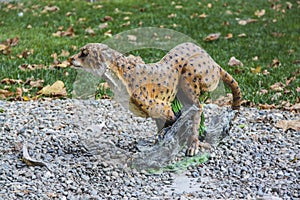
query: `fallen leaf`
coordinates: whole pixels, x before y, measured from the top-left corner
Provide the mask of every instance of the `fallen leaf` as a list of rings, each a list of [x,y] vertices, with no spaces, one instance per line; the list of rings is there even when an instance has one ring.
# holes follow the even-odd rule
[[[18,37],[14,37],[14,38],[7,39],[3,44],[5,44],[11,47],[16,46],[19,42],[19,38]]]
[[[199,18],[201,18],[202,19],[207,17],[208,15],[204,13],[203,12],[200,16],[199,14]]]
[[[292,9],[293,4],[290,2],[286,2],[287,8],[288,9]]]
[[[234,57],[231,57],[228,63],[229,66],[239,66],[243,67],[243,63],[239,60]]]
[[[26,59],[29,55],[33,55],[34,51],[34,49],[26,50],[28,49],[25,50],[20,54],[17,55],[18,58],[25,58]]]
[[[16,93],[6,90],[0,89],[0,99],[4,99],[14,95]]]
[[[8,55],[10,52],[10,46],[4,44],[0,44],[0,53],[6,55]]]
[[[95,31],[90,27],[86,29],[85,28],[85,32],[88,34],[93,36],[96,35]]]
[[[102,21],[107,22],[108,21],[112,21],[114,19],[110,16],[105,16],[102,20]]]
[[[181,5],[176,5],[175,8],[178,9],[182,9],[184,7]]]
[[[255,16],[260,17],[264,16],[265,14],[265,9],[261,9],[263,10],[256,10],[254,14]]]
[[[121,27],[126,27],[130,25],[131,23],[132,22],[128,21],[125,23],[121,24]]]
[[[269,91],[265,89],[261,89],[260,92],[260,94],[267,94],[268,92]]]
[[[177,15],[174,13],[169,14],[167,17],[170,18],[175,18]]]
[[[61,68],[65,68],[72,65],[71,64],[68,60],[66,60],[62,62],[54,65],[50,67]]]
[[[261,72],[261,66],[257,66],[256,68],[251,68],[251,73],[257,74]]]
[[[92,7],[95,9],[99,9],[103,8],[103,5],[96,5]]]
[[[99,26],[99,29],[103,29],[108,27],[108,23],[106,21],[105,23],[101,23]]]
[[[209,34],[209,35],[205,37],[204,41],[214,41],[218,39],[219,39],[219,38],[221,34],[222,33],[213,33]]]
[[[246,25],[250,23],[257,22],[257,20],[255,19],[248,19],[246,20],[239,20],[238,23],[240,25]]]
[[[109,30],[105,32],[104,35],[104,36],[111,37],[112,37],[112,32],[113,31]]]
[[[283,89],[285,85],[283,83],[279,82],[276,83],[270,86],[270,89],[274,91],[283,91]]]
[[[58,37],[66,36],[70,37],[74,37],[75,35],[74,29],[73,26],[71,26],[65,31],[59,30],[55,33],[52,34],[53,36]]]
[[[232,33],[228,33],[225,37],[225,39],[228,39],[233,38],[233,34]]]
[[[269,71],[265,69],[266,70],[263,70],[262,74],[265,75],[269,75],[271,73]]]
[[[287,86],[292,82],[295,80],[296,80],[296,76],[294,76],[290,78],[286,80],[285,86],[286,85]]]
[[[18,44],[19,40],[19,39],[20,38],[17,37],[8,39],[7,40],[0,43],[0,54],[8,55],[11,51],[10,52],[10,47],[16,46]]]
[[[48,85],[43,88],[39,91],[38,90],[37,94],[42,95],[54,97],[58,97],[65,96],[67,95],[66,90],[66,89],[63,82],[58,80],[59,81],[57,81],[50,86],[51,85]]]
[[[60,7],[55,6],[45,6],[41,13],[54,12],[61,10],[58,8]]]
[[[13,84],[19,84],[23,83],[23,81],[19,79],[15,79],[5,78],[2,80],[1,79],[1,83],[6,84],[10,84],[8,85]]]
[[[239,37],[244,37],[248,36],[244,33],[242,33],[237,36]]]
[[[269,105],[271,104],[260,104],[257,106],[261,109],[274,109],[277,107],[273,104]]]
[[[70,56],[70,52],[66,50],[62,50],[61,55],[60,53],[59,57],[69,57]]]
[[[64,15],[67,17],[71,16],[73,13],[72,12],[68,12]]]
[[[279,37],[278,38],[286,36],[285,35],[285,33],[274,32],[270,33],[275,37]]]
[[[300,131],[300,120],[279,120],[276,124],[275,126],[278,128],[282,128],[284,130],[282,131],[287,131],[288,129],[292,129],[296,131]]]
[[[270,66],[275,68],[280,66],[281,64],[279,60],[277,59],[273,59],[271,64],[272,65]]]
[[[22,88],[18,88],[20,87],[16,88],[16,93],[15,94],[17,99],[22,99],[22,95],[23,93]]]
[[[30,81],[29,85],[32,87],[39,88],[39,89],[42,88],[44,81],[45,80],[40,79],[35,81]]]
[[[23,64],[18,67],[18,68],[22,70],[30,70],[43,69],[48,68],[46,66],[39,64],[32,64],[34,65],[28,64]]]

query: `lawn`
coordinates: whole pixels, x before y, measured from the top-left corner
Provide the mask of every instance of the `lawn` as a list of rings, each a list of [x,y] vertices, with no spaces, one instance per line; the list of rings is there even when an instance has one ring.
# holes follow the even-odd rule
[[[27,100],[35,96],[41,88],[58,80],[63,81],[66,87],[67,96],[70,97],[77,71],[61,63],[71,55],[77,52],[80,47],[90,42],[101,42],[116,34],[136,28],[147,27],[164,27],[184,34],[192,38],[208,52],[214,60],[236,78],[242,89],[244,99],[255,104],[269,104],[282,105],[299,103],[300,99],[300,25],[299,20],[300,12],[300,5],[296,1],[268,0],[236,1],[237,0],[181,1],[164,2],[160,1],[100,1],[92,3],[83,0],[61,1],[28,0],[5,3],[0,2],[0,80],[7,79],[0,83],[0,91],[2,91],[2,98],[12,99],[19,94],[19,99]],[[159,50],[150,49],[130,52],[142,57],[145,62],[153,62],[159,60],[166,52]],[[228,61],[233,56],[241,61],[243,66],[229,66]],[[203,41],[210,33],[222,33],[217,40],[209,41]],[[19,67],[40,66],[43,69],[29,70],[23,70]],[[6,91],[17,92],[8,94]],[[60,67],[48,67],[55,65]],[[10,79],[19,80],[15,82]]]

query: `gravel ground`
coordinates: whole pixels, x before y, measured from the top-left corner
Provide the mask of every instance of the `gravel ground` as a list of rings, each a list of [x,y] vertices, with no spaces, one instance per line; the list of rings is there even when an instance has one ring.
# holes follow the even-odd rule
[[[213,198],[224,199],[300,199],[300,133],[292,130],[284,132],[273,125],[279,120],[290,119],[299,119],[300,115],[276,110],[259,110],[252,108],[243,108],[235,121],[227,137],[221,143],[218,147],[211,149],[211,158],[207,163],[191,167],[179,173],[166,172],[158,174],[149,174],[145,170],[139,171],[130,168],[126,165],[128,156],[137,152],[137,142],[144,141],[149,143],[154,142],[155,124],[152,120],[135,117],[112,101],[106,100],[97,101],[91,100],[81,101],[72,99],[35,102],[10,102],[0,101],[0,120],[0,199],[209,199]],[[22,161],[22,147],[27,144],[30,157],[48,163],[49,170],[42,166],[29,166]]]

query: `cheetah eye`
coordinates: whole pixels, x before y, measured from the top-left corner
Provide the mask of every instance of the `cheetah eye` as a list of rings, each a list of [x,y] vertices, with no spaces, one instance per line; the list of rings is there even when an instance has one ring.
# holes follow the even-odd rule
[[[79,57],[80,58],[86,57],[89,53],[90,52],[86,49],[82,49],[80,54]]]

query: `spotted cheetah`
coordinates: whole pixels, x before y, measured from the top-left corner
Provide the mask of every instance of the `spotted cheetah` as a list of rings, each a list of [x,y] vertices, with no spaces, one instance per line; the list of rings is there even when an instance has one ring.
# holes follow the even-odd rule
[[[206,51],[193,43],[181,43],[169,51],[159,62],[155,63],[146,64],[142,62],[135,62],[134,59],[129,59],[122,54],[104,44],[96,43],[91,43],[81,48],[79,53],[70,58],[71,62],[75,68],[82,68],[95,74],[100,75],[106,74],[106,78],[109,83],[113,81],[119,81],[125,88],[130,99],[129,108],[132,112],[142,117],[151,117],[157,121],[162,120],[173,122],[176,120],[176,115],[172,110],[171,103],[176,96],[180,100],[183,105],[194,104],[199,108],[200,112],[193,116],[193,134],[188,140],[188,146],[186,154],[192,156],[198,153],[199,143],[198,136],[198,132],[202,110],[199,98],[201,92],[211,91],[215,90],[220,79],[230,86],[233,95],[232,108],[239,109],[241,104],[241,93],[240,88],[234,78],[219,66],[209,55]],[[162,128],[162,124],[158,123],[159,129]]]

